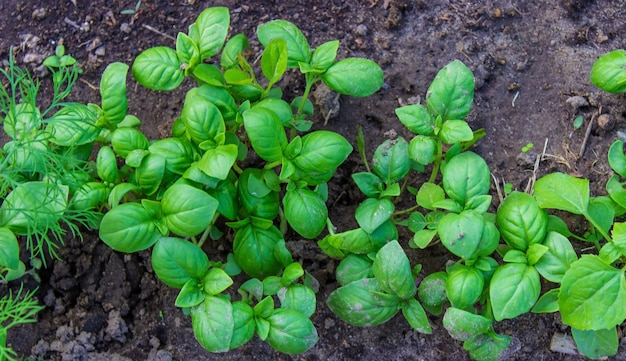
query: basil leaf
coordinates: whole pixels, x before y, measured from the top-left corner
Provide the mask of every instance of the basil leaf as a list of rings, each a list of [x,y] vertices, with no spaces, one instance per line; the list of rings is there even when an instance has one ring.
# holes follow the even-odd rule
[[[394,240],[388,243],[379,250],[373,263],[372,268],[373,273],[381,288],[384,292],[395,295],[405,300],[413,297],[417,291],[413,277],[409,260],[404,251],[397,241]]]
[[[248,38],[243,34],[237,34],[228,40],[225,45],[222,52],[221,57],[220,64],[223,69],[228,69],[232,68],[237,67],[239,62],[238,58],[238,54],[249,48]]]
[[[273,38],[267,45],[261,57],[261,68],[264,76],[269,80],[269,84],[271,85],[279,81],[287,69],[288,55],[287,48],[287,44],[285,40],[278,38]]]
[[[196,306],[200,304],[205,300],[206,294],[200,289],[199,285],[198,280],[194,279],[189,279],[183,286],[177,297],[175,301],[175,306],[182,308],[187,308]]]
[[[161,46],[147,49],[142,52],[136,57],[132,67],[132,73],[136,80],[142,85],[150,89],[163,91],[172,90],[178,87],[182,82],[184,78],[184,73],[181,69],[182,64],[175,50],[168,47]]]
[[[198,161],[197,165],[200,170],[210,177],[221,180],[225,180],[228,176],[232,167],[237,159],[238,147],[233,144],[226,144],[224,145],[219,145],[213,149],[209,149],[203,154],[202,159]]]
[[[299,234],[305,238],[310,239],[317,237],[325,228],[328,217],[328,210],[324,201],[317,193],[305,188],[301,188],[292,190],[288,189],[283,199],[283,206],[286,219],[290,226]]]
[[[8,227],[11,231],[17,235],[31,235],[35,233],[41,233],[45,234],[51,226],[59,221],[67,208],[69,193],[69,187],[55,183],[51,183],[42,181],[30,181],[18,185],[7,195],[0,207],[0,227]]]
[[[443,325],[453,339],[461,341],[465,341],[476,335],[487,333],[492,330],[492,321],[486,318],[455,307],[449,307],[446,311],[443,320]]]
[[[372,260],[365,255],[349,254],[339,264],[336,269],[335,275],[338,283],[343,286],[354,281],[366,278],[373,278],[372,265]]]
[[[188,135],[192,141],[199,145],[206,141],[213,143],[215,145],[223,144],[224,140],[225,126],[221,112],[214,104],[198,94],[198,90],[195,88],[189,91],[186,95],[181,117]]]
[[[572,327],[572,335],[579,351],[580,351],[586,356],[592,359],[600,359],[611,356],[616,355],[619,347],[619,340],[617,330],[617,328],[613,327],[612,328],[599,330],[580,330]]]
[[[306,286],[298,284],[294,284],[287,287],[284,287],[279,291],[277,295],[280,301],[281,308],[286,309],[291,309],[300,312],[306,317],[310,317],[314,314],[316,307],[316,296],[312,289]]]
[[[538,272],[546,279],[551,282],[560,283],[563,277],[572,263],[578,259],[577,255],[569,240],[559,233],[553,232],[549,232],[546,236],[543,245],[549,248],[538,261],[534,265]]]
[[[327,71],[329,67],[333,64],[337,55],[337,51],[340,43],[338,40],[333,40],[324,43],[317,47],[313,53],[311,59],[310,64],[312,68],[317,70],[323,72]]]
[[[375,62],[368,59],[360,58],[347,58],[337,62],[329,67],[322,75],[322,81],[332,90],[342,94],[357,97],[364,97],[372,95],[382,87],[384,79],[382,69]]]
[[[478,195],[483,195],[488,193],[490,186],[491,177],[489,168],[483,158],[472,152],[467,151],[452,158],[445,166],[442,170],[443,180],[443,187],[449,197],[462,205],[466,204],[468,200]]]
[[[202,280],[203,284],[203,289],[205,293],[211,296],[217,295],[223,292],[230,287],[233,283],[232,279],[225,271],[220,268],[211,268],[206,274]]]
[[[121,127],[123,128],[117,128],[111,135],[111,145],[116,154],[125,159],[131,151],[138,150],[147,150],[149,145],[148,139],[146,137],[142,132],[134,128]]]
[[[282,159],[283,151],[288,143],[286,134],[283,126],[276,113],[266,108],[254,107],[242,114],[246,132],[255,151],[260,157],[268,162],[274,162]]]
[[[431,113],[436,116],[441,116],[443,121],[454,119],[464,119],[469,113],[473,104],[474,90],[474,77],[470,69],[460,61],[456,60],[447,65],[437,73],[436,77],[428,88],[425,100],[428,108]]]
[[[385,140],[376,150],[373,156],[372,165],[372,171],[388,185],[392,183],[400,180],[406,176],[410,169],[410,160],[408,151],[409,146],[406,140],[399,136],[398,138]]]
[[[270,325],[269,332],[265,341],[273,348],[280,352],[288,354],[299,354],[305,352],[315,345],[319,338],[316,330],[311,320],[301,313],[292,309],[284,309],[280,308],[275,310],[272,315],[266,318]]]
[[[368,198],[358,206],[355,212],[355,217],[360,227],[369,234],[371,234],[379,227],[388,220],[390,219],[395,207],[391,201],[386,198],[380,199]]]
[[[596,60],[593,65],[590,74],[590,81],[596,86],[610,93],[621,93],[626,92],[626,50],[618,49],[605,54]]]
[[[129,66],[123,63],[117,62],[108,65],[102,75],[100,83],[100,92],[102,103],[103,116],[109,123],[114,125],[119,123],[125,118],[128,107],[126,79]]]
[[[191,39],[197,46],[200,53],[200,60],[204,60],[217,54],[224,44],[230,24],[230,16],[229,9],[225,7],[209,7],[200,13],[196,20],[189,28],[188,34]]]
[[[441,129],[439,134],[444,143],[452,145],[453,144],[470,141],[473,139],[474,135],[472,130],[466,121],[460,120],[451,119],[444,122]]]
[[[435,120],[432,115],[424,105],[418,104],[411,105],[400,107],[395,109],[395,112],[400,121],[412,132],[418,135],[429,136],[435,134]]]
[[[538,179],[534,187],[534,192],[538,205],[542,208],[550,208],[564,210],[576,214],[584,214],[587,210],[589,202],[589,181],[585,179],[576,178],[563,173],[556,172],[547,175]]]
[[[410,298],[402,307],[402,312],[405,318],[411,326],[412,328],[421,333],[430,334],[432,333],[432,329],[429,323],[429,320],[424,309],[416,299]]]
[[[210,352],[224,352],[229,350],[235,326],[233,315],[233,307],[230,301],[224,298],[215,296],[206,296],[203,303],[198,306],[191,309],[191,317],[194,336],[203,347]]]
[[[163,195],[161,204],[163,215],[163,219],[169,230],[179,236],[190,237],[194,236],[204,231],[209,226],[218,207],[218,202],[204,191],[189,185],[181,184],[175,184],[167,189]]]
[[[234,349],[241,346],[251,340],[254,335],[255,328],[254,313],[251,307],[243,301],[232,302],[232,310],[234,323],[234,327],[230,345],[230,349]]]
[[[472,307],[479,299],[483,291],[485,280],[481,272],[475,268],[470,266],[460,266],[449,273],[449,274],[446,280],[446,294],[453,308],[466,309]]]
[[[0,268],[17,269],[19,266],[20,261],[19,256],[20,251],[19,246],[17,239],[15,235],[9,228],[5,227],[0,227]]]
[[[245,273],[252,277],[263,279],[265,277],[275,275],[282,269],[282,265],[275,256],[275,250],[279,242],[283,237],[280,231],[274,226],[264,229],[249,224],[236,231],[233,246],[234,257],[237,263]]]
[[[162,237],[156,242],[152,251],[151,262],[153,268],[158,278],[167,285],[174,288],[181,288],[191,279],[201,280],[204,276],[209,268],[210,264],[207,255],[196,245],[188,241],[179,238],[169,237]]]
[[[57,112],[50,118],[46,120],[48,124],[48,130],[51,136],[51,141],[58,145],[67,147],[92,143],[97,137],[101,129],[95,125],[98,115],[91,109],[87,106],[80,104],[73,104],[70,106],[64,107]]]
[[[541,287],[539,274],[534,267],[518,263],[510,263],[497,268],[490,282],[490,299],[495,319],[499,321],[516,317],[529,311],[539,298]]]
[[[505,198],[498,209],[496,219],[502,237],[509,246],[515,249],[525,252],[530,245],[542,242],[547,232],[548,219],[546,211],[540,208],[534,198],[530,194],[514,191]]]
[[[295,25],[285,20],[274,20],[258,26],[257,29],[257,35],[260,43],[266,48],[272,39],[278,38],[282,39],[287,43],[288,57],[288,68],[296,68],[300,62],[307,63],[309,62],[311,56],[310,47],[306,38],[299,28]]]
[[[198,47],[194,41],[187,35],[181,32],[179,32],[176,39],[176,52],[182,64],[183,69],[189,69],[197,65],[200,61],[200,51]]]
[[[125,203],[113,208],[105,214],[101,221],[99,233],[100,239],[113,249],[120,252],[131,253],[144,250],[150,247],[162,236],[149,213],[139,203]]]
[[[345,160],[352,151],[352,147],[348,141],[341,135],[330,131],[322,130],[309,133],[302,137],[302,148],[299,156],[293,159],[294,164],[304,172],[314,174],[321,174],[333,171]]]
[[[118,174],[117,161],[116,157],[113,151],[110,147],[106,146],[102,146],[99,151],[96,158],[96,168],[98,176],[102,181],[111,184],[115,184],[117,179]]]

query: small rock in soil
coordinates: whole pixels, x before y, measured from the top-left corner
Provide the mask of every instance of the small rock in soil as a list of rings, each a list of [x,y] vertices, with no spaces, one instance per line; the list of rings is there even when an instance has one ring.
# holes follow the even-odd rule
[[[567,99],[565,102],[571,106],[574,112],[577,112],[579,108],[585,107],[589,107],[589,103],[585,97],[581,96],[572,96]]]

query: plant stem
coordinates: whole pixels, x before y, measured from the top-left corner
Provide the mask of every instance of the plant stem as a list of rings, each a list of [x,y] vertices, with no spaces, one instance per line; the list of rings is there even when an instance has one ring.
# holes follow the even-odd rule
[[[302,115],[304,108],[306,104],[306,101],[308,98],[312,87],[319,79],[320,78],[310,73],[306,73],[305,76],[306,83],[304,92],[300,101],[300,103],[297,110],[296,116]]]
[[[437,151],[438,153],[433,165],[433,169],[431,175],[429,179],[429,183],[434,183],[436,179],[437,175],[439,171],[440,165],[442,161],[443,155],[443,143],[439,138],[437,146]]]

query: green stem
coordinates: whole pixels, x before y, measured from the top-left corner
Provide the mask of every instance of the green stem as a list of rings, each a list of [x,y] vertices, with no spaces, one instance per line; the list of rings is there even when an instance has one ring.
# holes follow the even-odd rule
[[[329,234],[333,235],[337,232],[335,232],[335,228],[330,219],[331,218],[327,218],[326,222],[327,224],[327,229],[329,233]]]
[[[438,149],[437,151],[438,153],[436,158],[434,162],[433,169],[431,175],[429,179],[429,183],[434,183],[436,179],[437,175],[439,171],[440,165],[442,161],[443,155],[443,144],[441,140],[438,140],[438,146],[437,144]]]
[[[306,73],[305,76],[306,83],[304,92],[297,110],[296,116],[299,116],[303,114],[304,108],[306,104],[306,101],[308,98],[312,87],[319,79],[320,78],[310,73]]]
[[[396,216],[405,214],[414,212],[416,210],[419,208],[419,205],[415,205],[407,209],[395,212],[394,212],[392,216]]]
[[[612,240],[610,236],[603,229],[585,212],[584,211],[583,215],[589,222],[603,237],[606,241],[611,242],[612,242]],[[599,242],[595,241],[596,246],[599,250],[601,248]]]

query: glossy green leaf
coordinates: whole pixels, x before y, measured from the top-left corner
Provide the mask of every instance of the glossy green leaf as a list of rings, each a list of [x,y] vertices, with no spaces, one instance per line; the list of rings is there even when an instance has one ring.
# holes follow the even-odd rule
[[[495,272],[490,283],[490,299],[495,319],[498,321],[505,319],[511,319],[529,311],[538,300],[541,288],[539,273],[534,267],[518,263],[510,263],[499,267]]]
[[[248,38],[243,34],[237,34],[229,39],[226,43],[222,52],[221,57],[221,62],[220,64],[223,69],[229,69],[238,66],[238,54],[249,48]]]
[[[98,116],[93,110],[86,106],[81,104],[73,104],[70,106],[62,108],[51,117],[46,120],[48,124],[47,130],[51,133],[51,141],[56,144],[62,146],[73,146],[87,144],[93,142],[99,134],[101,129],[95,125]]]
[[[355,183],[362,193],[366,195],[367,197],[376,198],[378,197],[384,187],[384,185],[380,178],[372,173],[368,172],[360,172],[352,174],[352,178]]]
[[[214,143],[215,145],[222,144],[225,130],[225,124],[221,113],[218,107],[198,94],[198,90],[194,88],[189,91],[185,97],[185,101],[181,115],[181,118],[185,126],[187,133],[193,142],[200,144],[206,141]]]
[[[330,66],[326,72],[322,74],[322,81],[332,90],[342,94],[357,97],[364,97],[372,95],[382,87],[384,79],[382,70],[378,64],[371,60],[362,58],[347,58],[337,62]]]
[[[210,177],[215,178],[220,180],[224,180],[228,177],[229,173],[237,158],[238,147],[233,144],[226,144],[224,145],[220,145],[213,149],[209,149],[203,154],[202,158],[198,161],[197,165],[200,170]]]
[[[467,151],[460,154],[452,158],[445,166],[442,170],[443,180],[443,187],[449,197],[464,206],[468,200],[475,196],[487,194],[489,190],[490,186],[491,177],[489,168],[484,159],[475,153]]]
[[[184,69],[188,69],[193,67],[200,62],[200,51],[198,47],[194,41],[187,35],[181,32],[179,32],[176,39],[176,52],[181,62]]]
[[[217,295],[223,292],[230,287],[233,283],[232,279],[225,271],[220,268],[211,268],[206,274],[202,280],[204,292],[208,295],[212,296]]]
[[[560,290],[558,289],[553,289],[543,294],[538,300],[534,306],[531,311],[534,313],[550,313],[559,311],[558,299]]]
[[[626,208],[626,190],[620,181],[620,176],[613,174],[607,182],[606,187],[607,192],[612,200],[618,205],[623,208]]]
[[[606,233],[608,233],[612,226],[615,215],[615,204],[608,196],[602,196],[600,197],[596,197],[590,198],[586,213],[586,217],[593,222],[594,225]]]
[[[617,328],[613,327],[612,328],[599,330],[580,330],[572,327],[572,335],[579,351],[591,359],[601,359],[618,354],[619,342]]]
[[[492,321],[486,318],[455,307],[449,307],[446,311],[443,320],[443,325],[450,335],[450,336],[456,340],[463,341],[467,340],[473,336],[486,333],[492,330]]]
[[[234,349],[241,346],[251,340],[254,335],[255,328],[254,315],[252,308],[243,301],[232,302],[232,309],[234,324],[234,328],[232,338],[231,337],[230,349]]]
[[[509,246],[515,249],[525,252],[530,245],[542,242],[547,232],[548,219],[546,211],[539,207],[534,197],[527,193],[515,191],[507,196],[498,208],[496,220],[502,237]]]
[[[160,280],[167,285],[174,288],[181,288],[191,279],[201,280],[205,275],[210,265],[207,255],[196,245],[188,241],[179,238],[169,237],[162,237],[156,242],[152,251],[151,261],[153,269]]]
[[[554,232],[549,232],[546,236],[543,244],[548,247],[548,251],[544,254],[534,266],[541,275],[544,278],[552,282],[559,283],[570,266],[574,262],[578,259],[577,255],[569,240],[561,234]]]
[[[300,29],[295,25],[285,20],[274,20],[257,26],[257,35],[260,43],[265,47],[267,47],[271,40],[278,38],[282,39],[287,43],[288,57],[288,68],[297,68],[299,62],[308,63],[311,57],[310,47],[306,38]]]
[[[200,13],[195,22],[189,27],[188,34],[191,39],[198,47],[201,61],[209,58],[219,53],[220,50],[224,44],[230,25],[230,18],[229,9],[225,7],[209,7]]]
[[[274,219],[278,215],[279,201],[278,192],[271,189],[263,180],[263,170],[252,168],[248,168],[240,175],[237,188],[239,198],[242,209],[250,215],[270,220]]]
[[[352,325],[364,327],[376,326],[384,323],[391,319],[400,309],[400,300],[397,296],[384,293],[383,292],[377,280],[373,278],[367,278],[352,282],[333,291],[329,296],[326,302],[332,312],[344,321]]]
[[[589,180],[574,177],[567,174],[557,172],[551,173],[537,180],[534,188],[534,192],[538,205],[542,208],[550,208],[564,210],[576,214],[584,214],[587,210],[589,202]]]
[[[305,238],[312,239],[316,237],[325,229],[328,216],[328,210],[324,201],[318,194],[306,188],[301,188],[292,190],[288,189],[283,199],[283,206],[285,217],[291,227],[299,234]]]
[[[51,183],[42,181],[31,181],[17,185],[5,198],[0,207],[0,227],[8,227],[11,231],[17,235],[31,235],[35,233],[46,233],[51,226],[59,221],[67,208],[69,193],[69,187],[55,183]]]
[[[203,84],[197,88],[195,94],[207,100],[217,107],[222,115],[224,121],[232,120],[236,117],[238,110],[237,105],[233,97],[227,89],[226,87],[209,84]]]
[[[267,45],[261,57],[261,69],[265,77],[269,80],[270,84],[273,84],[280,80],[287,68],[288,57],[287,44],[285,40],[278,38],[273,38]]]
[[[445,125],[445,120],[460,120],[465,118],[469,113],[473,104],[474,90],[474,77],[470,69],[460,61],[456,60],[447,65],[439,71],[428,89],[425,100],[429,110],[433,115],[442,117]]]
[[[184,78],[184,73],[181,69],[182,64],[177,55],[175,50],[168,47],[161,46],[147,49],[138,55],[133,64],[132,69],[133,76],[141,85],[154,90],[168,91],[177,88],[182,82]]]
[[[286,309],[291,309],[299,312],[306,317],[310,317],[314,314],[316,307],[316,296],[312,289],[306,286],[299,284],[294,284],[287,287],[283,287],[278,293],[277,295],[280,301],[281,308]]]
[[[135,181],[141,188],[145,194],[150,195],[154,194],[160,187],[165,175],[166,167],[166,162],[164,158],[160,156],[152,154],[149,154],[143,157],[139,166],[135,172]]]
[[[425,165],[431,164],[436,155],[438,145],[437,144],[436,140],[431,137],[427,136],[418,135],[412,139],[409,144],[408,153],[409,157],[414,161],[420,164]]]
[[[312,55],[310,63],[311,67],[319,71],[324,72],[332,65],[333,65],[335,60],[340,42],[337,40],[331,40],[333,41],[328,41],[318,46],[314,51]]]
[[[435,272],[426,276],[420,283],[417,292],[419,300],[430,310],[440,309],[438,315],[441,311],[441,307],[447,300],[446,289],[446,285],[448,274],[444,272]]]
[[[559,297],[559,307],[564,323],[580,330],[598,330],[611,328],[622,323],[626,317],[626,280],[623,272],[601,261],[597,256],[589,255],[583,255],[580,259],[572,263],[562,279]]]
[[[626,156],[624,153],[624,146],[622,140],[616,140],[610,147],[607,155],[608,157],[609,164],[613,170],[623,178],[626,178]]]
[[[432,115],[424,105],[418,104],[414,104],[401,107],[395,109],[395,112],[400,121],[412,132],[418,135],[429,136],[435,134],[435,120]]]
[[[416,299],[410,298],[402,307],[402,312],[405,318],[411,326],[412,328],[421,333],[430,334],[432,333],[432,329],[430,325],[428,317],[424,309]]]
[[[117,178],[118,174],[117,161],[116,157],[112,149],[108,146],[102,146],[99,151],[96,158],[96,168],[98,176],[102,181],[113,184],[116,183]]]
[[[153,142],[148,148],[151,154],[157,155],[165,159],[165,166],[167,170],[173,173],[181,175],[187,170],[193,161],[196,154],[192,144],[187,139],[181,138],[165,138]]]
[[[38,109],[28,103],[19,103],[7,114],[3,121],[4,130],[9,137],[13,139],[21,139],[24,135],[29,133],[39,126],[41,119],[41,115]]]
[[[453,144],[463,142],[471,141],[474,135],[472,130],[469,126],[466,121],[458,120],[451,119],[444,122],[440,131],[440,136],[444,143],[449,144]]]
[[[177,297],[175,301],[175,306],[181,308],[186,308],[193,307],[197,306],[203,302],[206,296],[206,295],[199,286],[198,280],[194,279],[189,279],[183,286]]]
[[[144,134],[135,128],[130,128],[125,127],[121,128],[117,128],[111,135],[111,141],[112,147],[116,154],[125,159],[132,150],[147,150],[149,145],[148,140]]]
[[[417,204],[426,209],[430,210],[434,210],[436,203],[445,199],[445,194],[444,189],[440,186],[430,182],[426,182],[421,185],[416,197]]]
[[[618,49],[603,55],[595,61],[590,73],[590,81],[596,86],[610,93],[621,93],[626,92],[626,50]]]
[[[386,198],[380,199],[368,198],[358,206],[355,212],[355,217],[360,227],[366,232],[370,234],[374,232],[379,227],[389,219],[390,219],[395,207],[391,201]]]
[[[502,353],[508,348],[511,343],[512,339],[510,336],[498,334],[494,332],[488,332],[473,336],[466,340],[463,344],[464,349],[468,350],[470,356],[473,360],[484,361],[500,359]]]
[[[112,190],[100,182],[86,182],[75,192],[70,201],[70,208],[81,211],[92,210],[99,207],[107,202],[107,198]]]
[[[191,318],[193,331],[195,337],[202,346],[204,348],[210,352],[224,352],[229,350],[235,326],[233,315],[233,307],[230,301],[224,298],[215,296],[206,296],[204,302],[199,305],[191,309]]]
[[[204,191],[189,185],[181,184],[177,184],[168,188],[163,195],[162,204],[163,219],[170,231],[177,235],[187,237],[195,236],[202,232],[209,226],[218,207],[218,202]]]
[[[437,227],[437,231],[443,245],[454,254],[466,260],[472,259],[481,256],[486,256],[492,253],[497,246],[499,235],[498,231],[492,223],[483,220],[483,216],[473,210],[464,211],[459,214],[451,213],[445,215],[439,222]]]
[[[282,152],[288,143],[286,134],[283,126],[276,113],[266,108],[254,107],[242,114],[246,132],[255,151],[261,158],[269,162],[274,162],[282,159],[283,154]]]
[[[286,266],[281,277],[280,281],[282,285],[286,287],[293,284],[295,282],[305,274],[301,264],[297,262],[294,262]]]
[[[399,136],[398,138],[385,140],[376,150],[373,156],[372,163],[372,171],[388,185],[398,181],[405,177],[410,170],[409,145],[405,139]]]
[[[329,172],[334,172],[337,167],[342,164],[352,151],[352,146],[344,137],[337,133],[324,130],[320,130],[309,133],[302,137],[302,148],[299,156],[293,159],[294,163],[298,168],[307,173],[317,174],[321,174]]]
[[[19,246],[17,239],[15,235],[9,228],[5,227],[0,227],[0,269],[5,267],[11,269],[18,269],[20,261],[19,256],[20,251]]]
[[[103,242],[113,249],[120,252],[131,253],[147,249],[153,245],[162,236],[159,230],[154,223],[149,213],[139,203],[124,203],[112,209],[104,215],[100,225],[99,235]]]
[[[373,263],[371,259],[365,255],[349,254],[339,264],[336,269],[335,274],[337,281],[340,285],[345,285],[354,281],[366,278],[373,278],[372,265]]]
[[[104,118],[111,124],[118,124],[125,118],[128,107],[128,102],[126,92],[126,80],[129,67],[127,64],[116,62],[108,65],[102,75],[100,82],[100,93],[102,101],[102,107]]]
[[[395,295],[402,299],[408,299],[413,297],[417,291],[413,277],[410,262],[403,249],[397,241],[391,241],[384,246],[377,252],[376,257],[373,263],[372,268],[373,273],[379,285],[384,292]]]
[[[258,228],[250,223],[236,231],[233,246],[235,260],[242,270],[252,277],[263,278],[267,276],[274,275],[280,271],[282,265],[276,258],[274,254],[277,243],[284,238],[279,230],[273,226],[267,229]]]
[[[482,273],[475,268],[470,266],[461,266],[450,272],[446,280],[446,294],[453,308],[467,309],[477,302],[483,291],[485,281]]]
[[[318,339],[318,335],[314,325],[305,315],[296,310],[279,308],[274,311],[272,315],[266,318],[270,325],[269,332],[266,341],[270,346],[280,352],[287,354],[299,354],[307,351],[317,343]]]

